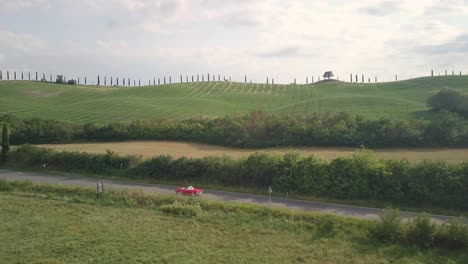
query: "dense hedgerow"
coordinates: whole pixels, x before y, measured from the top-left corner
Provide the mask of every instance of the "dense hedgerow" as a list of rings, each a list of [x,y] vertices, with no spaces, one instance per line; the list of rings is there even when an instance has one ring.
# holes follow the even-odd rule
[[[228,157],[182,158],[175,159],[169,156],[158,156],[148,160],[142,160],[133,156],[119,156],[111,152],[104,154],[92,154],[72,152],[59,152],[27,145],[15,148],[11,153],[7,166],[28,167],[41,168],[44,163],[51,169],[61,171],[106,174],[135,179],[152,179],[162,181],[183,182],[201,184],[205,183],[226,186],[250,187],[264,190],[269,185],[279,192],[329,198],[348,199],[376,200],[398,205],[405,204],[424,207],[429,206],[463,210],[468,210],[468,163],[454,164],[441,161],[435,162],[429,161],[413,164],[403,160],[385,160],[377,157],[367,150],[360,150],[350,157],[343,157],[330,161],[321,160],[314,157],[302,157],[293,152],[282,156],[275,156],[264,154],[254,154],[242,159],[236,160]]]
[[[12,128],[11,143],[16,144],[61,143],[99,141],[145,140],[173,140],[199,142],[238,147],[305,146],[350,146],[383,147],[390,148],[397,147],[468,146],[468,128],[464,126],[464,121],[457,113],[442,112],[436,115],[431,121],[416,120],[395,120],[384,118],[373,120],[366,119],[360,116],[354,116],[348,113],[332,114],[288,115],[272,115],[261,112],[253,112],[246,115],[235,115],[216,118],[194,118],[182,120],[166,119],[159,119],[147,121],[137,121],[129,123],[115,123],[100,125],[90,123],[86,124],[77,124],[51,120],[33,119],[19,119],[9,116],[0,117],[0,121],[4,120],[10,123]]]

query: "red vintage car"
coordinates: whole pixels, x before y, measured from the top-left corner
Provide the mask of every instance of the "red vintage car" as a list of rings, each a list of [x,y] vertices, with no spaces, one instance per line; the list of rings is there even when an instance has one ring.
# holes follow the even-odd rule
[[[176,194],[191,195],[197,195],[197,196],[202,194],[203,192],[203,190],[198,188],[194,188],[193,186],[189,186],[186,188],[177,188],[176,190]]]

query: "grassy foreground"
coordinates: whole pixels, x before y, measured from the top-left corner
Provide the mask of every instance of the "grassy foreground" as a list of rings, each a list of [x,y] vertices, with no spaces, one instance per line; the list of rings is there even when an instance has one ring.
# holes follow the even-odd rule
[[[246,157],[255,153],[262,153],[283,155],[292,151],[304,156],[308,156],[313,155],[322,159],[331,160],[339,157],[352,155],[356,149],[344,147],[305,147],[257,149],[241,149],[185,142],[161,141],[131,141],[127,142],[82,143],[72,144],[58,144],[38,145],[38,146],[50,148],[59,151],[75,151],[93,153],[106,153],[107,149],[122,155],[141,155],[146,159],[161,155],[169,155],[176,158],[184,157],[195,158],[200,158],[208,156],[221,156],[226,155],[235,158],[241,158]],[[452,162],[463,162],[468,160],[468,149],[463,148],[451,149],[428,149],[383,149],[374,151],[375,155],[381,158],[398,160],[401,159],[407,159],[412,162],[420,162],[426,160],[442,160]]]
[[[24,183],[7,183],[0,180],[0,254],[3,263],[467,263],[468,252],[462,250],[426,249],[404,244],[382,243],[369,237],[367,231],[371,222],[298,212],[293,215],[289,212],[262,207],[188,199],[177,200],[173,197],[146,196],[140,193],[109,192],[104,198],[98,200],[94,198],[93,190],[35,185]],[[179,208],[197,208],[195,213],[191,210],[173,210]]]
[[[76,122],[91,122],[102,123],[149,119],[155,117],[169,117],[184,118],[194,116],[219,116],[231,113],[244,113],[256,110],[278,114],[324,112],[348,112],[369,117],[383,117],[404,118],[423,115],[427,109],[426,98],[444,88],[450,88],[464,92],[468,87],[468,76],[445,76],[441,77],[428,77],[389,83],[353,84],[341,82],[328,82],[309,85],[275,85],[220,82],[206,82],[134,87],[73,86],[23,81],[0,81],[0,114],[12,114],[19,117],[36,117]]]

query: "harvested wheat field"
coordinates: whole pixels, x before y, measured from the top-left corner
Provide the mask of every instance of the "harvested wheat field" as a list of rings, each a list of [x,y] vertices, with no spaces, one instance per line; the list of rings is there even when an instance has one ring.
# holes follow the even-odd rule
[[[38,145],[40,146],[60,150],[74,151],[94,153],[104,153],[107,149],[122,154],[130,154],[141,155],[145,158],[148,158],[159,155],[169,155],[175,157],[180,157],[184,156],[188,157],[197,158],[208,156],[214,156],[227,155],[235,158],[239,158],[247,156],[256,152],[274,154],[282,154],[293,151],[303,155],[313,155],[325,159],[334,159],[341,156],[351,155],[355,150],[354,148],[336,147],[300,147],[290,148],[286,147],[280,148],[258,149],[241,149],[201,144],[180,142],[162,141],[129,141],[125,142],[88,143],[78,144],[58,144]],[[386,149],[374,150],[377,156],[387,159],[407,159],[413,162],[425,160],[444,160],[452,162],[462,162],[468,159],[468,149],[464,148],[456,149]]]

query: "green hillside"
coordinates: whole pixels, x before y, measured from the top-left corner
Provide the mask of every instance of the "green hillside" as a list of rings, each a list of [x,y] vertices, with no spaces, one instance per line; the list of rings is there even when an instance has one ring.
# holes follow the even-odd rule
[[[20,117],[37,117],[76,122],[97,122],[124,121],[156,117],[160,116],[182,118],[193,116],[217,116],[232,113],[240,113],[258,110],[279,114],[298,112],[302,113],[321,112],[340,112],[345,111],[373,118],[384,116],[395,118],[404,118],[423,115],[427,108],[425,101],[427,97],[443,88],[464,89],[468,90],[468,76],[445,76],[441,77],[428,77],[396,82],[371,84],[352,84],[334,81],[308,85],[276,85],[217,82],[207,82],[135,87],[118,87],[74,86],[22,81],[0,81],[0,114],[8,113]]]

